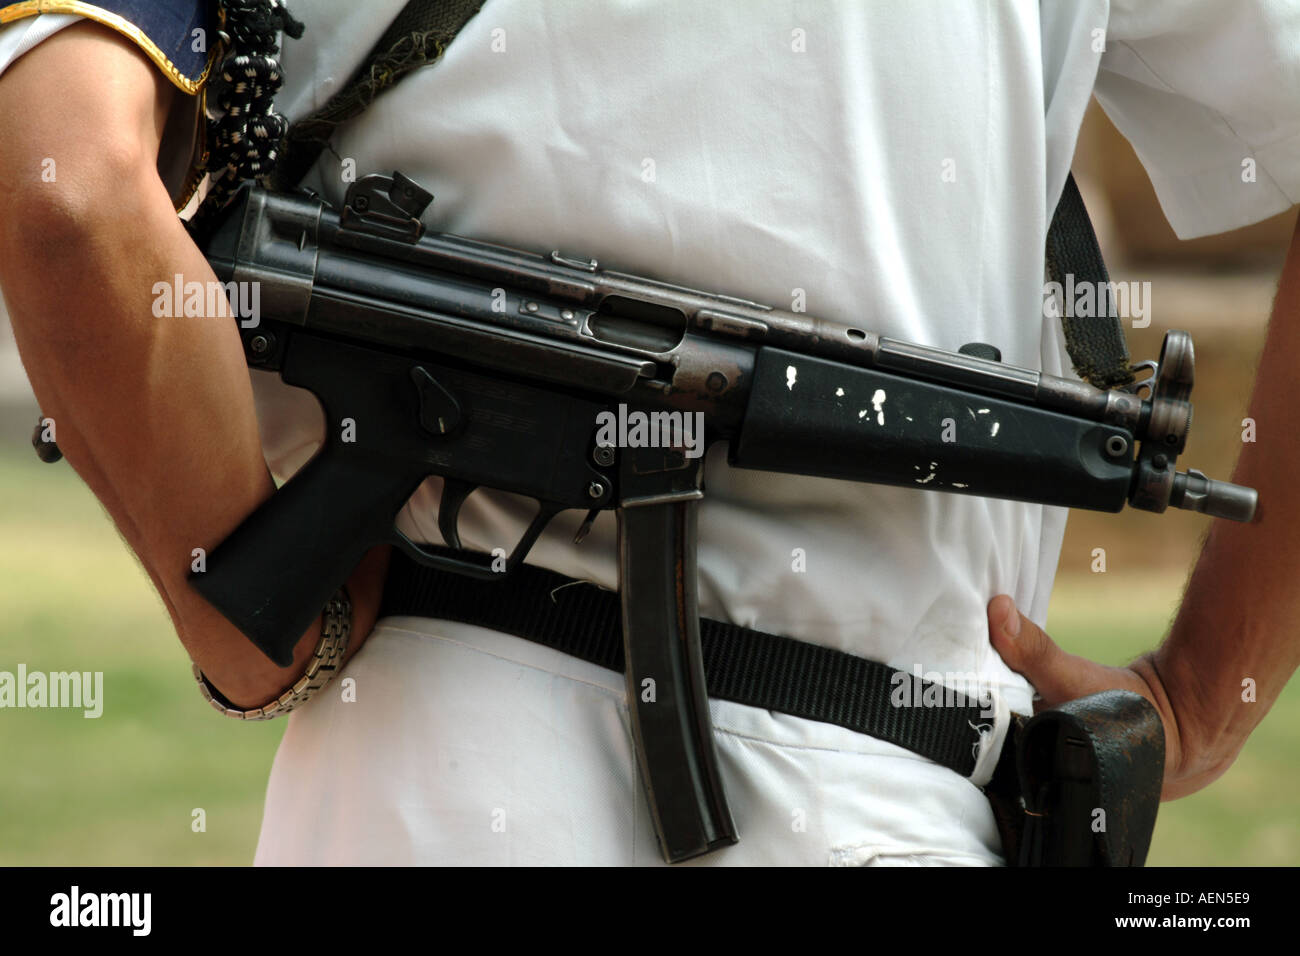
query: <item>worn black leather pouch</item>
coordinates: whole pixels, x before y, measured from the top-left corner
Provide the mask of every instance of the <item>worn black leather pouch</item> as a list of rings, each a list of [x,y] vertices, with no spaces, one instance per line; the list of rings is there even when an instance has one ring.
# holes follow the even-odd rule
[[[1145,861],[1156,819],[1164,773],[1164,732],[1158,712],[1144,697],[1131,691],[1112,690],[1067,702],[1030,718],[1014,714],[997,770],[986,790],[997,820],[1008,866],[1142,866]]]

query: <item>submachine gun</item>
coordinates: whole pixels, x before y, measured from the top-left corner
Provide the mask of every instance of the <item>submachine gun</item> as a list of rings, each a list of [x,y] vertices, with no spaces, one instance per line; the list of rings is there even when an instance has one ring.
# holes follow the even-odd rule
[[[1169,331],[1144,389],[1110,390],[1004,363],[995,347],[974,342],[954,352],[882,337],[868,329],[603,269],[596,261],[526,252],[426,230],[419,219],[433,196],[399,173],[354,182],[340,211],[313,195],[245,188],[205,243],[205,253],[221,281],[260,283],[261,317],[239,323],[248,363],[316,394],[328,421],[323,449],[212,552],[192,585],[275,663],[289,665],[293,646],[370,547],[391,542],[418,562],[474,578],[501,579],[518,566],[551,518],[568,509],[617,511],[619,584],[629,706],[635,743],[661,845],[670,862],[690,858],[737,840],[714,752],[698,629],[695,541],[704,457],[682,445],[684,416],[702,415],[705,445],[725,440],[731,466],[1111,512],[1130,506],[1158,513],[1174,507],[1244,522],[1253,518],[1256,492],[1175,468],[1192,422],[1193,348],[1187,332]],[[539,510],[499,573],[489,555],[462,548],[457,529],[459,506],[480,485],[534,498]],[[445,482],[437,521],[447,547],[431,551],[397,531],[394,519],[421,482],[433,474]],[[663,441],[601,441],[601,423],[638,414]],[[339,426],[346,417],[356,426],[346,442]],[[646,679],[654,680],[653,702],[640,692]]]

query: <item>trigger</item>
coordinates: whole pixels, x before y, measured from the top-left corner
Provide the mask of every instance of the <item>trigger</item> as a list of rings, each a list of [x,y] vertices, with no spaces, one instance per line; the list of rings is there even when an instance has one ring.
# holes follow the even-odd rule
[[[477,486],[460,480],[447,478],[444,482],[444,487],[439,506],[438,521],[439,530],[446,546],[458,550],[462,548],[457,529],[459,512],[465,500],[476,490]]]
[[[600,510],[593,508],[588,513],[575,534],[573,541],[575,545],[580,544],[585,538],[589,532],[595,520],[600,513]]]

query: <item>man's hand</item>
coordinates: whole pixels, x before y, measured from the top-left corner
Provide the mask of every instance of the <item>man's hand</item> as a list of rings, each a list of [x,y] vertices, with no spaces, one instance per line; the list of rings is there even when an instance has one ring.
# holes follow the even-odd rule
[[[1164,721],[1167,753],[1163,799],[1177,799],[1204,787],[1227,771],[1300,663],[1300,498],[1293,484],[1300,471],[1300,431],[1294,425],[1296,402],[1296,356],[1300,354],[1300,230],[1298,226],[1284,265],[1247,415],[1255,422],[1257,439],[1244,445],[1231,481],[1258,489],[1260,503],[1253,523],[1214,521],[1167,639],[1125,668],[1106,667],[1063,651],[1038,627],[1018,613],[1007,595],[996,596],[988,605],[989,639],[1007,664],[1034,684],[1046,706],[1111,688],[1135,690],[1153,702]]]
[[[1166,765],[1162,798],[1167,800],[1186,795],[1206,785],[1217,775],[1198,780],[1205,774],[1189,774],[1185,761],[1176,713],[1151,659],[1144,655],[1127,668],[1106,666],[1064,651],[1038,626],[1020,613],[1009,595],[998,595],[987,605],[990,642],[1010,668],[1023,676],[1033,685],[1041,699],[1035,701],[1035,711],[1049,709],[1062,703],[1110,689],[1128,690],[1140,694],[1156,707],[1164,726]]]

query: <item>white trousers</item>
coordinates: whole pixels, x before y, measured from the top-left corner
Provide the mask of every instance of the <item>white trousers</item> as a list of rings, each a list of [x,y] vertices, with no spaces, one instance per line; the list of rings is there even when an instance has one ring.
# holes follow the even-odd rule
[[[621,675],[527,641],[473,626],[409,617],[384,618],[367,644],[322,696],[292,715],[272,770],[256,862],[260,865],[546,865],[652,865],[662,863],[638,775]],[[697,865],[997,865],[1002,862],[995,824],[984,794],[964,777],[895,746],[839,727],[714,699],[710,703],[723,779],[741,842],[693,862]]]

